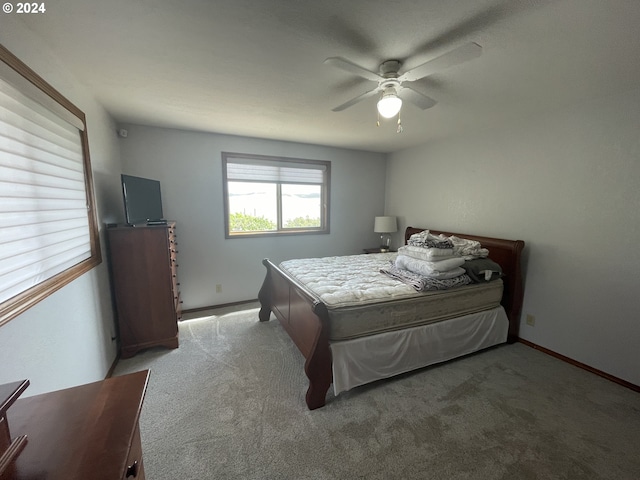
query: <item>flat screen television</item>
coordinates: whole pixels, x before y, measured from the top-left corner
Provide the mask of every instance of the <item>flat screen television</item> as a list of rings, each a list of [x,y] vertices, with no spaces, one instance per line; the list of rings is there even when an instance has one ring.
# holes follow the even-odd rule
[[[163,215],[160,182],[156,180],[122,174],[121,178],[124,202],[126,220],[127,224],[134,225],[144,223],[164,223]]]

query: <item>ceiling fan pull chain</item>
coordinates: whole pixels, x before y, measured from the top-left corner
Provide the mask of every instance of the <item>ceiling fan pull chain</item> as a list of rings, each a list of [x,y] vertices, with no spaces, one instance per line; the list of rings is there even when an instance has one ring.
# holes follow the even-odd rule
[[[403,132],[403,128],[401,122],[401,114],[399,111],[398,115],[397,128],[397,132],[398,134]]]
[[[379,127],[380,127],[380,117],[379,110],[378,112],[376,108],[377,113],[377,117],[376,126]]]

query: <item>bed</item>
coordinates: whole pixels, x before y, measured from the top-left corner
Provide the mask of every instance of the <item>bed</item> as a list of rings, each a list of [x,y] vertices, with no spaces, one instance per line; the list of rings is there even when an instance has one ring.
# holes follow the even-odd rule
[[[259,321],[268,321],[273,313],[305,358],[304,368],[309,384],[306,394],[306,404],[310,410],[325,406],[327,392],[333,382],[336,394],[363,384],[448,360],[517,339],[523,292],[521,265],[522,240],[510,240],[431,230],[433,234],[443,234],[477,241],[489,251],[489,258],[502,267],[502,279],[489,285],[454,288],[444,292],[408,292],[407,286],[389,278],[376,288],[376,299],[364,298],[357,286],[354,291],[326,292],[305,278],[308,265],[302,259],[300,263],[282,262],[279,266],[265,258],[266,275],[259,293],[260,308]],[[345,262],[371,269],[392,261],[395,253],[375,254],[328,258],[333,262]],[[411,236],[425,229],[406,227],[405,245]]]

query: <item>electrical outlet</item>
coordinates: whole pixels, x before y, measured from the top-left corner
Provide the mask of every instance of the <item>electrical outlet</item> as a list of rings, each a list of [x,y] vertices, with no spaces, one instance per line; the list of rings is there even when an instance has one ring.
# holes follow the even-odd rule
[[[216,284],[215,289],[216,293],[222,293],[222,284]]]
[[[526,324],[530,326],[535,326],[535,318],[533,315],[529,314],[527,314],[526,317]]]

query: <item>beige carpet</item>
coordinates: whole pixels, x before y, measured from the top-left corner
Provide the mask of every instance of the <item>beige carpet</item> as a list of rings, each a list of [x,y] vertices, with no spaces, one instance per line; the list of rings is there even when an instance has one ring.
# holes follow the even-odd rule
[[[302,357],[276,320],[260,324],[253,304],[243,311],[222,310],[209,317],[180,323],[180,349],[153,349],[118,363],[115,376],[149,367],[151,375],[141,420],[145,469],[149,479],[491,479],[599,479],[634,480],[640,478],[640,395],[522,344],[500,346],[481,353],[363,387],[329,398],[326,407],[309,412],[303,400],[306,387]]]

